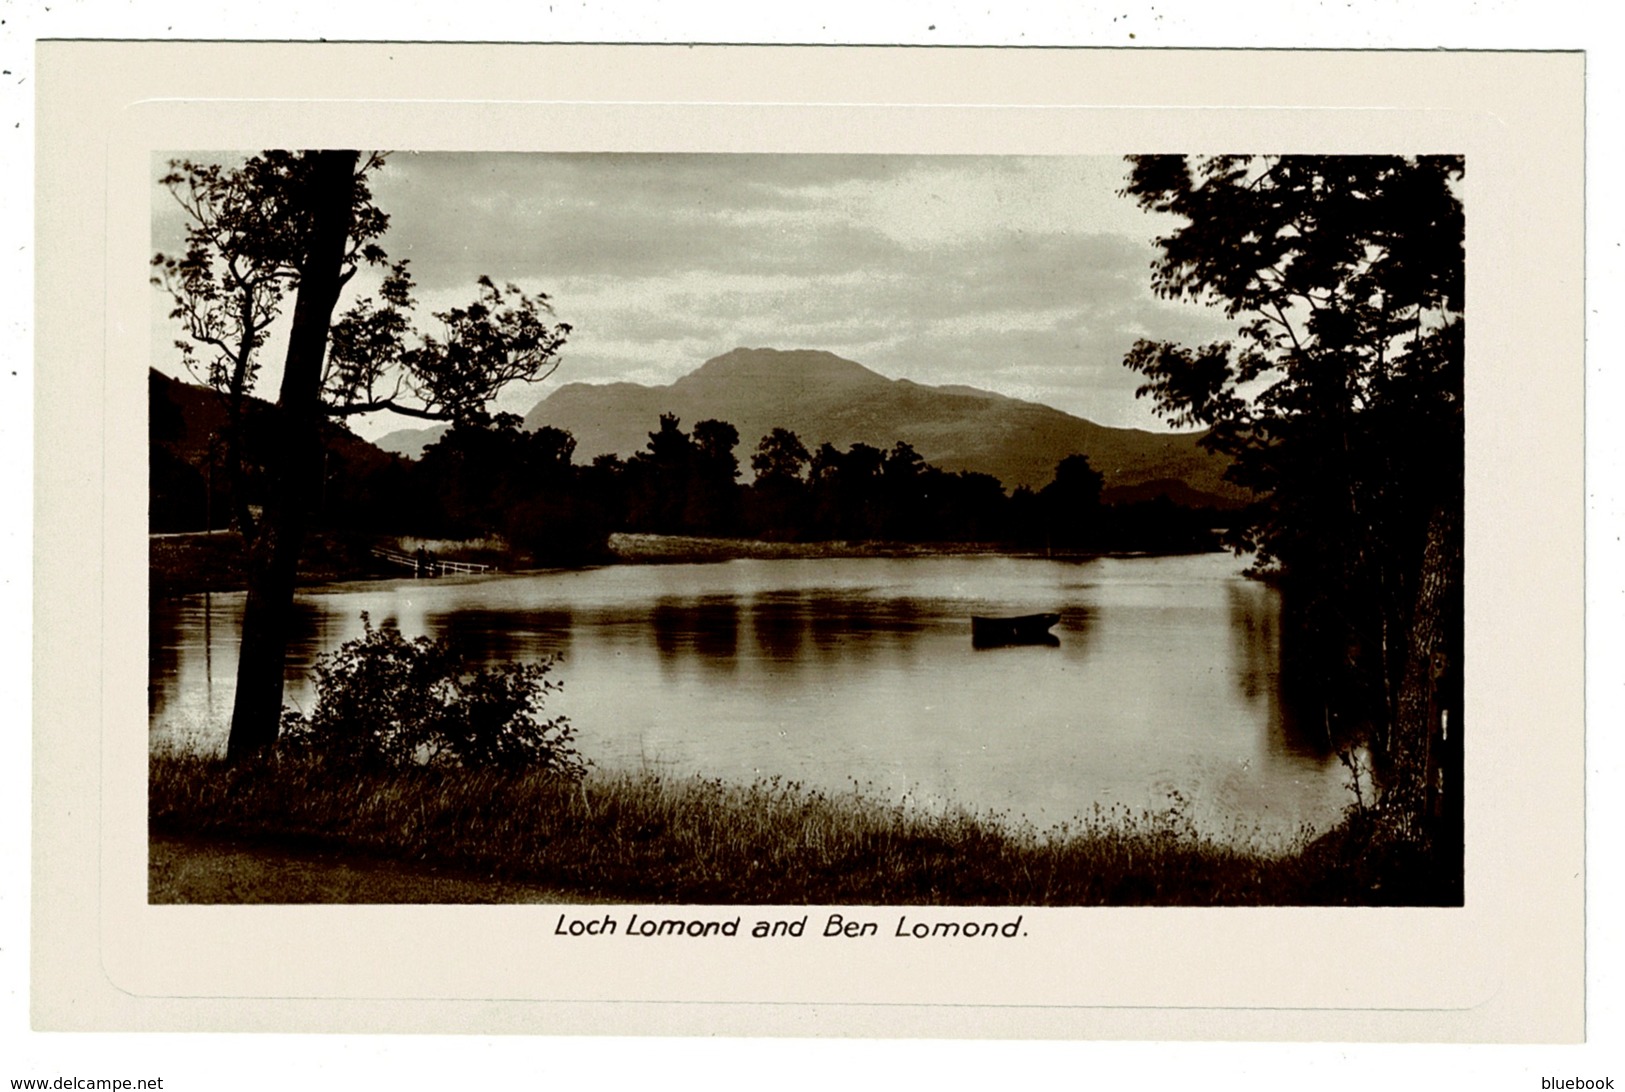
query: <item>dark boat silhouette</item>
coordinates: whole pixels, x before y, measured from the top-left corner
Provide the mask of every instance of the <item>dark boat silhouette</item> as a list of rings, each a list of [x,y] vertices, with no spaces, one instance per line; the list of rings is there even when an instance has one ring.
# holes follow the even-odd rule
[[[1059,639],[1048,631],[1059,621],[1059,613],[1039,613],[1026,615],[1005,617],[972,616],[973,645],[980,648],[1027,644],[1059,645]]]

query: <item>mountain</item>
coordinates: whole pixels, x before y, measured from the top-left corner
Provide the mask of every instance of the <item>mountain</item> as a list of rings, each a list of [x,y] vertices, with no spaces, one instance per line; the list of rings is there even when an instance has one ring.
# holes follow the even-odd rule
[[[448,430],[449,426],[443,424],[420,428],[404,429],[392,431],[374,441],[375,446],[385,452],[414,459],[420,458],[424,450],[436,442]]]
[[[161,446],[188,463],[200,466],[207,461],[207,452],[225,427],[228,414],[225,395],[210,388],[174,379],[149,368],[149,420],[152,444]],[[341,458],[346,463],[372,470],[391,461],[379,447],[357,436],[341,423],[329,422],[323,426],[324,440],[331,456]],[[250,435],[255,432],[254,425],[270,407],[263,399],[249,396],[246,413],[250,423]]]
[[[550,424],[574,435],[580,460],[611,451],[625,458],[644,448],[662,413],[676,413],[686,431],[708,417],[728,421],[740,431],[740,460],[745,466],[759,439],[775,427],[791,428],[811,451],[826,441],[843,450],[856,441],[885,449],[906,440],[929,462],[949,471],[968,470],[993,474],[1008,488],[1047,485],[1060,458],[1082,452],[1104,477],[1109,496],[1155,496],[1159,486],[1182,502],[1235,504],[1243,494],[1220,478],[1227,463],[1197,446],[1197,433],[1171,434],[1102,426],[1050,407],[960,385],[934,386],[887,378],[857,363],[820,350],[734,349],[665,387],[627,383],[563,385],[536,405],[523,420],[527,431]],[[404,442],[390,443],[396,433],[379,441],[379,447],[414,454]]]

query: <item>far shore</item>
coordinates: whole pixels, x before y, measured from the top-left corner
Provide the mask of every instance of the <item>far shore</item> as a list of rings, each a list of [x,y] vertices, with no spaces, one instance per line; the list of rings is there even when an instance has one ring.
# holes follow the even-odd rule
[[[1018,557],[1100,557],[1100,552],[1034,550],[1003,543],[858,541],[837,540],[797,542],[736,538],[712,538],[695,536],[619,533],[610,535],[608,545],[615,563],[699,563],[745,559],[866,558],[896,558],[983,555]]]
[[[618,532],[610,535],[603,554],[574,564],[537,564],[528,560],[511,568],[498,564],[493,571],[510,575],[622,564],[701,564],[743,560],[949,557],[974,555],[1084,559],[1103,556],[1146,556],[1142,553],[1065,550],[1045,551],[999,543],[860,541],[791,541]],[[160,598],[206,591],[234,591],[246,588],[238,538],[229,531],[154,534],[148,537],[151,597]],[[392,567],[372,554],[373,545],[392,546],[394,537],[312,534],[301,565],[299,581],[305,586],[408,575],[407,570]],[[461,560],[456,544],[436,555],[443,560]],[[479,551],[480,560],[488,559],[489,550]]]

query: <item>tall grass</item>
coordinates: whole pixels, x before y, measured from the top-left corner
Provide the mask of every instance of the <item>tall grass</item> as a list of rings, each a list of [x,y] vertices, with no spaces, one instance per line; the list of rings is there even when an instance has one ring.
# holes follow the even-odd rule
[[[1312,842],[1307,834],[1285,845],[1211,838],[1194,828],[1177,798],[1164,812],[1098,812],[1047,830],[1000,818],[890,804],[857,792],[829,794],[773,779],[742,786],[702,778],[668,779],[650,773],[594,774],[578,784],[542,775],[437,768],[338,777],[316,760],[280,758],[234,770],[211,758],[159,753],[150,762],[150,822],[155,833],[227,837],[278,846],[319,846],[497,879],[554,885],[579,897],[665,903],[1036,905],[1256,905],[1414,901],[1350,824]]]

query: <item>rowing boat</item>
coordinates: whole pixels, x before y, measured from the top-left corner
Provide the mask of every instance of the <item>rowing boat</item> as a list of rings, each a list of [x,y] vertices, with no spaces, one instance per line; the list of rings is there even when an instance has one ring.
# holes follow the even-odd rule
[[[1060,616],[1056,613],[1039,613],[1026,615],[1005,617],[972,616],[973,644],[978,647],[987,647],[1016,644],[1059,644],[1058,638],[1048,631],[1059,621]]]

